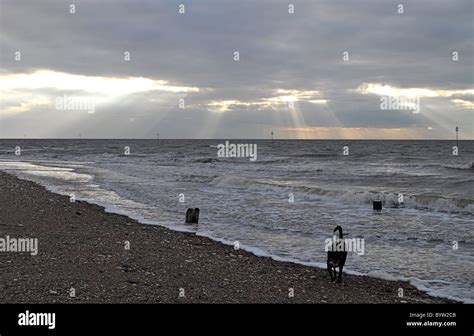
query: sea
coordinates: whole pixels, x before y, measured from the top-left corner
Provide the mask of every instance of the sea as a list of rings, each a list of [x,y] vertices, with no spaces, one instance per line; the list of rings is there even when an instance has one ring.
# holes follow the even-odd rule
[[[217,139],[213,140],[138,139],[0,139],[0,170],[40,184],[55,192],[104,206],[107,211],[124,214],[147,225],[159,225],[175,230],[192,232],[251,252],[257,255],[322,268],[326,267],[326,241],[333,237],[334,228],[340,225],[348,239],[356,238],[364,242],[364,253],[348,253],[345,272],[392,280],[403,279],[432,295],[474,303],[474,141],[456,141],[282,140]],[[218,155],[219,148],[226,143],[256,145],[256,159]],[[188,208],[200,208],[199,224],[185,224],[185,213]],[[382,200],[382,211],[373,210],[373,200]]]

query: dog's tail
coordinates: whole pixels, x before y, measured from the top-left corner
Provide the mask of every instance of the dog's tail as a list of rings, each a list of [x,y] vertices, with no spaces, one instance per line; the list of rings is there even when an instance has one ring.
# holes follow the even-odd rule
[[[341,226],[337,226],[334,230],[333,232],[339,231],[339,238],[341,238],[342,240],[343,236],[343,231]]]

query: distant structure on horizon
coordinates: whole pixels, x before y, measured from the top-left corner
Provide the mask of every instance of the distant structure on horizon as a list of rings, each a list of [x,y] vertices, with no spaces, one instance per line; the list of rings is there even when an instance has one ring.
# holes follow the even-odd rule
[[[458,136],[459,128],[457,125],[455,129],[456,133],[456,145],[459,149],[458,142]]]

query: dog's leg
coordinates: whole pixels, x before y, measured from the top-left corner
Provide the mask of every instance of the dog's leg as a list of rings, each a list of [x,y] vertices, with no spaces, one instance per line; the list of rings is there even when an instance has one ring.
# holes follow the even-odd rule
[[[334,276],[333,274],[333,270],[332,266],[328,261],[327,265],[327,269],[331,278],[331,281],[334,281],[336,278],[335,273],[335,269],[334,272]]]
[[[343,267],[341,264],[339,267],[339,273],[337,279],[337,281],[335,282],[340,283],[342,282],[342,280]]]

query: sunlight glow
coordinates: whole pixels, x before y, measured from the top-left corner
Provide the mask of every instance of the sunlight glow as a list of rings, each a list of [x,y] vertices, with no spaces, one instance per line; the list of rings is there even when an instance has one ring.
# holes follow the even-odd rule
[[[293,128],[284,128],[277,130],[289,138],[300,138],[323,139],[421,139],[429,135],[433,128],[430,127],[426,128],[421,127],[413,128],[381,128],[327,127],[297,127]]]
[[[216,112],[225,112],[233,109],[253,106],[259,109],[265,108],[274,109],[281,108],[281,105],[288,105],[295,102],[302,101],[314,104],[327,104],[328,100],[324,99],[317,99],[320,95],[319,91],[304,91],[294,90],[278,89],[274,91],[275,96],[271,97],[266,97],[253,101],[226,100],[220,101],[212,101],[207,104],[209,110]]]
[[[93,76],[78,75],[48,70],[38,70],[29,74],[22,73],[20,74],[8,74],[0,75],[0,90],[25,90],[48,89],[54,89],[60,91],[68,90],[75,91],[81,91],[110,96],[119,96],[128,94],[158,90],[176,93],[198,92],[200,88],[192,87],[182,87],[169,85],[167,81],[150,79],[141,77],[130,77],[124,78]]]
[[[474,109],[474,102],[461,99],[452,99],[451,102],[458,106],[459,106],[466,109]]]
[[[362,94],[373,94],[381,96],[402,96],[411,98],[420,97],[451,97],[457,95],[474,95],[474,89],[460,90],[436,90],[425,88],[399,88],[384,84],[372,83],[366,83],[359,86],[355,91]]]

